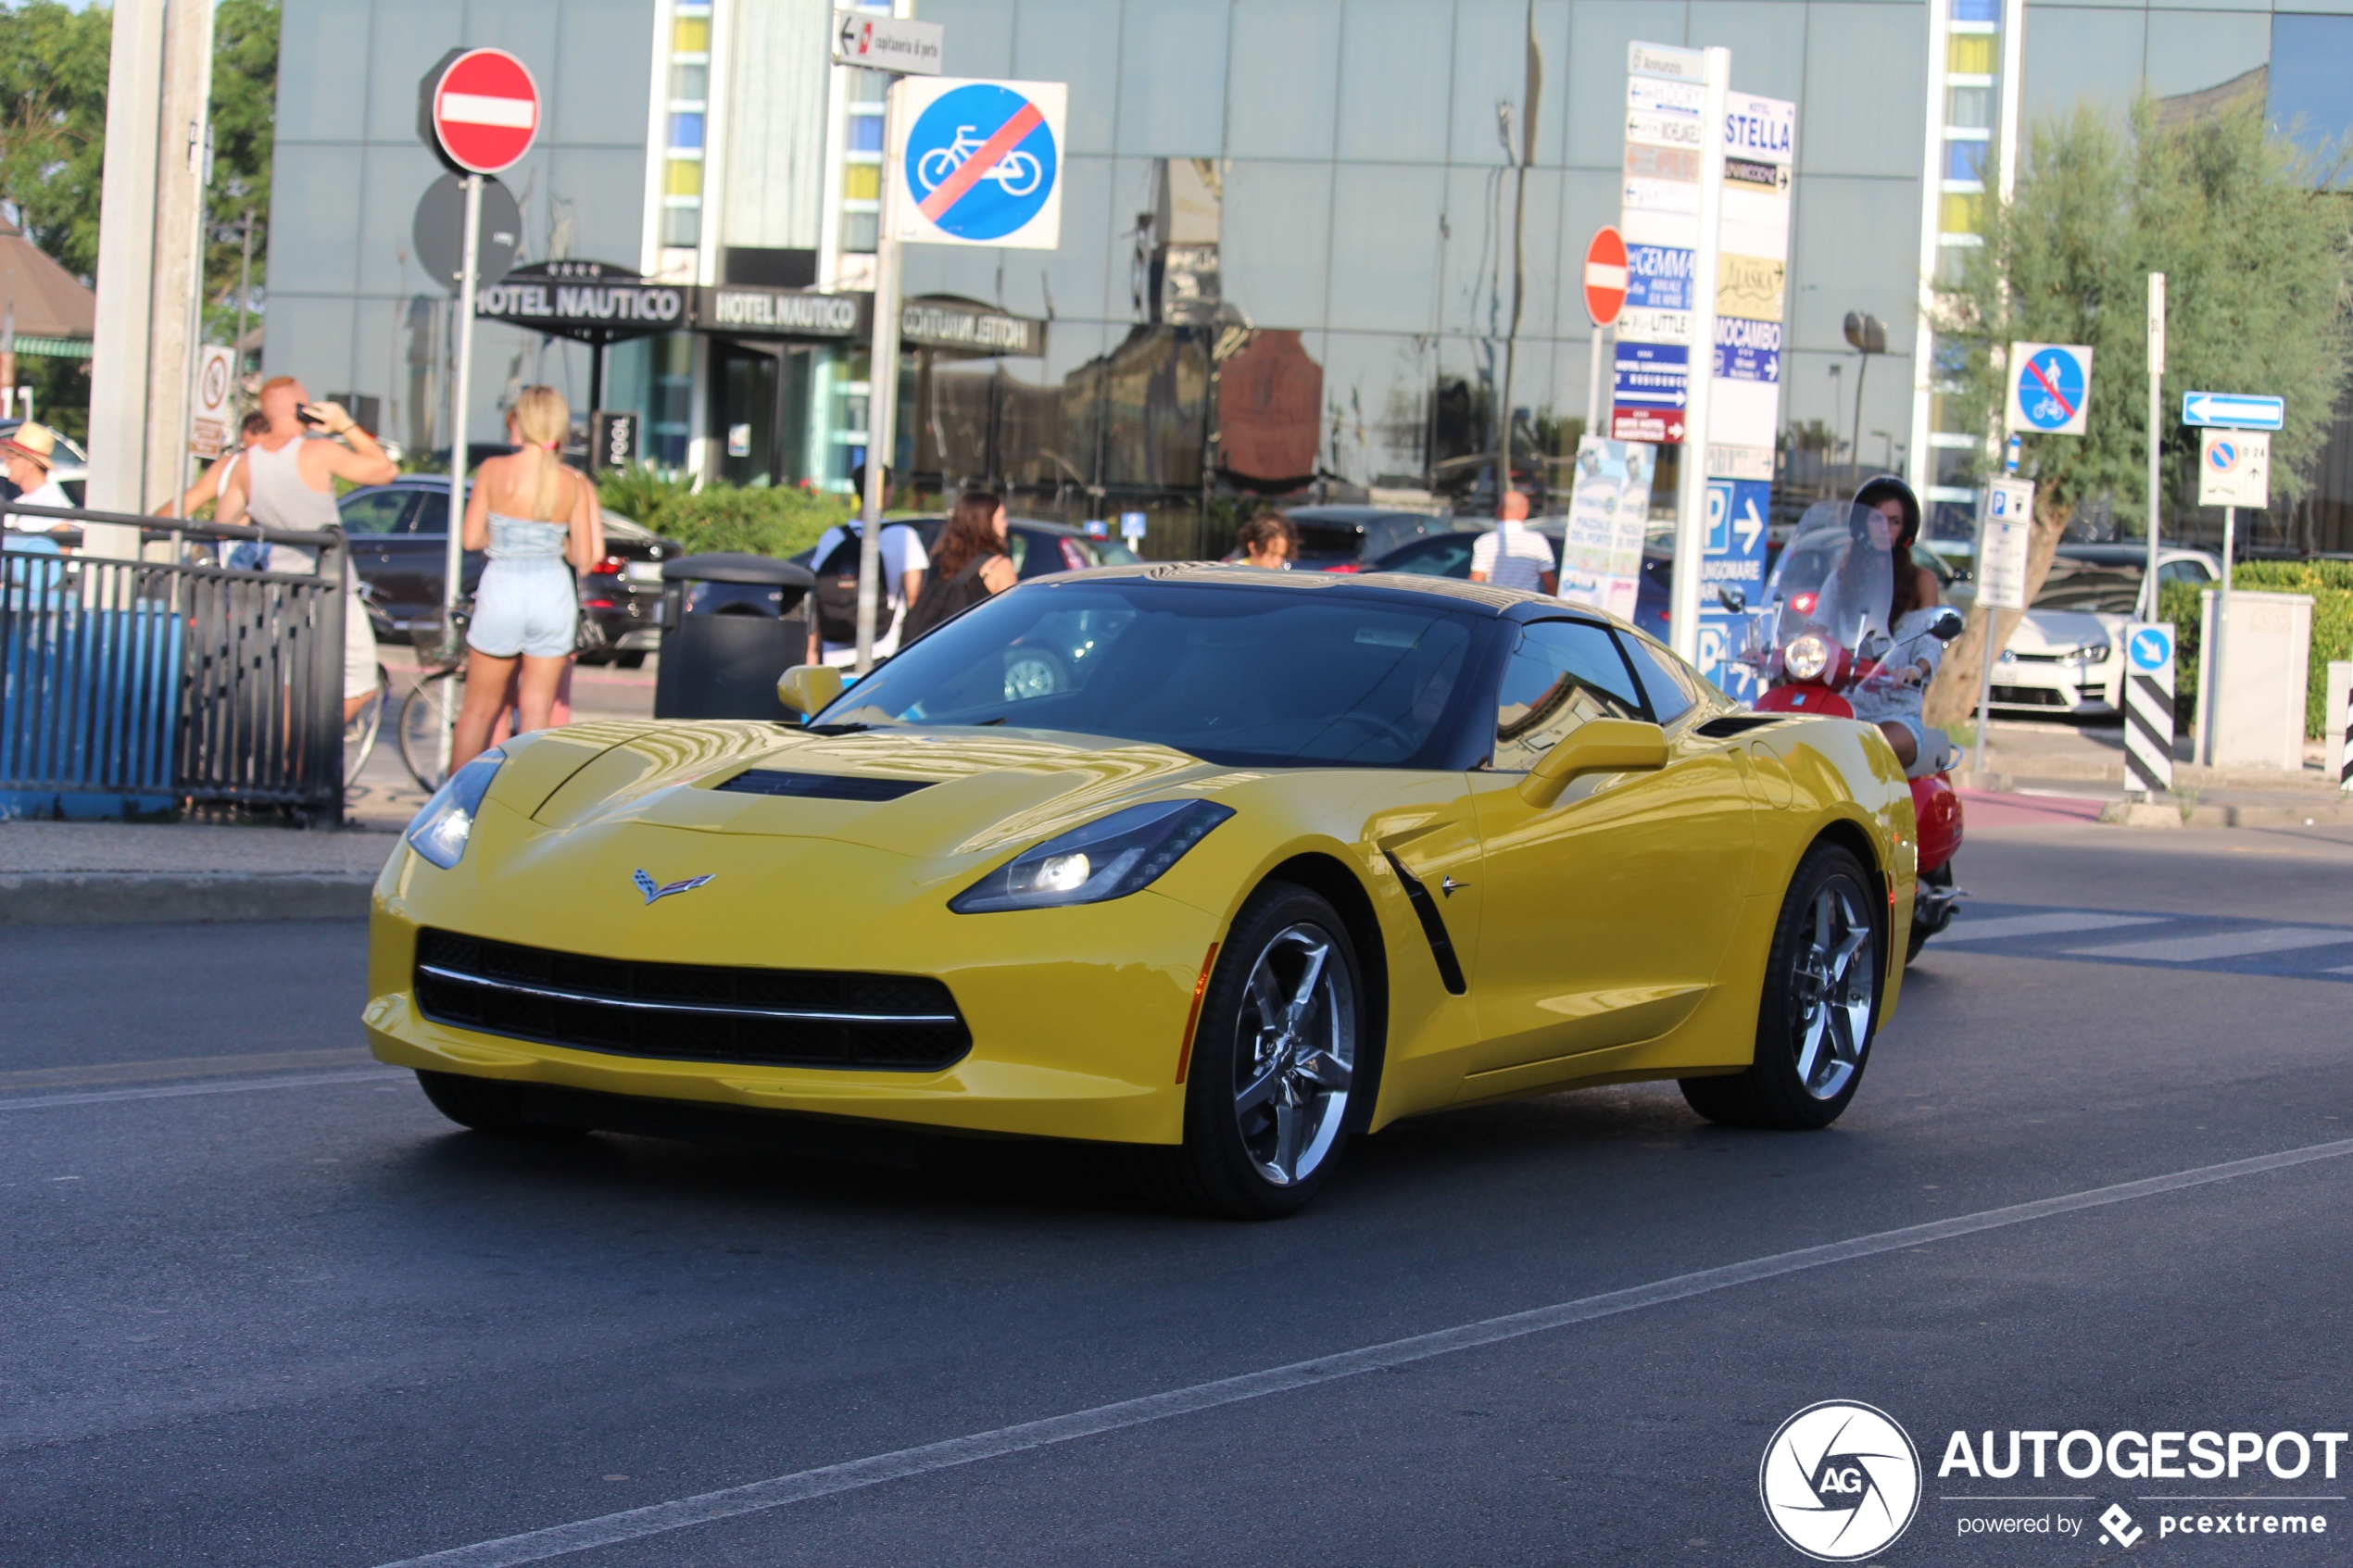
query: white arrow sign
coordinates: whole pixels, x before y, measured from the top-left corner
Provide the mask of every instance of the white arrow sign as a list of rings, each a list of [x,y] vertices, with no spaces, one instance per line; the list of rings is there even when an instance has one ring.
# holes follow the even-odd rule
[[[2284,399],[2271,396],[2216,394],[2192,390],[2184,394],[2182,421],[2186,425],[2262,430],[2278,430],[2284,427]]]
[[[1741,537],[1743,553],[1753,553],[1767,526],[1765,518],[1759,513],[1754,498],[1750,496],[1742,511],[1731,519],[1731,529]]]

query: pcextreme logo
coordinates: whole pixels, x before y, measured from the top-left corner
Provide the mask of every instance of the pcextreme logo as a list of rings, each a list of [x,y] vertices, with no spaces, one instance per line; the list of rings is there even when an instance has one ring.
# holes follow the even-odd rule
[[[1760,1467],[1759,1488],[1764,1509],[1774,1528],[1792,1548],[1818,1562],[1845,1562],[1870,1557],[1899,1538],[1911,1523],[1921,1497],[1922,1467],[1917,1451],[1905,1429],[1882,1411],[1858,1402],[1832,1400],[1809,1406],[1789,1418],[1768,1441]]]

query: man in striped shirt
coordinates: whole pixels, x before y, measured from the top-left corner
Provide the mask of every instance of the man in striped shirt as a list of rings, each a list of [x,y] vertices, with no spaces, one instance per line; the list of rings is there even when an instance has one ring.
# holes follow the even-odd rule
[[[1557,592],[1556,562],[1551,546],[1543,536],[1525,525],[1530,508],[1527,493],[1512,488],[1502,498],[1497,529],[1480,535],[1474,544],[1470,581],[1553,595]]]

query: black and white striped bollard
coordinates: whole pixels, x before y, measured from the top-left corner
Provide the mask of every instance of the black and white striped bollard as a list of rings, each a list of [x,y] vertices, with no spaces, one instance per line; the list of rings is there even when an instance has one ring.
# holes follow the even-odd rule
[[[2126,628],[2123,697],[2127,785],[2131,791],[2150,796],[2171,792],[2172,781],[2172,744],[2174,733],[2175,633],[2170,622],[2130,622]]]

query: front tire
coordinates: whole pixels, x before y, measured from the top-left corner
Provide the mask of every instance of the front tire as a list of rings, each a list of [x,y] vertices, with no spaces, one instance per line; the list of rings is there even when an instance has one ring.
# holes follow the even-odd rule
[[[1236,920],[1203,998],[1189,1073],[1183,1144],[1134,1150],[1136,1171],[1147,1194],[1171,1209],[1236,1219],[1273,1219],[1304,1209],[1329,1178],[1375,1090],[1376,1054],[1366,1037],[1370,1010],[1348,928],[1328,901],[1302,886],[1272,882],[1254,894]]]
[[[1707,1120],[1729,1125],[1793,1130],[1820,1129],[1838,1120],[1857,1090],[1874,1037],[1880,993],[1880,918],[1870,891],[1875,882],[1851,852],[1834,844],[1817,844],[1802,860],[1786,895],[1768,955],[1754,1062],[1739,1074],[1681,1080],[1680,1087],[1690,1106]]]

